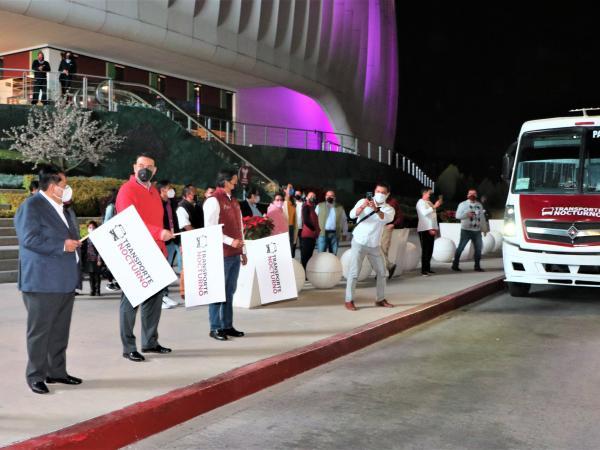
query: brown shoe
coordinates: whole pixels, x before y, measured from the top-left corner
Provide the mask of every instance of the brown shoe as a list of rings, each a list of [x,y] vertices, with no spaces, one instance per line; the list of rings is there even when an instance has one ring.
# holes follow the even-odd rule
[[[384,299],[380,301],[376,301],[375,304],[376,306],[383,307],[391,308],[395,306],[391,304],[385,299]]]
[[[359,309],[355,306],[355,305],[353,301],[349,301],[351,302],[345,302],[345,308],[351,311],[355,311]]]

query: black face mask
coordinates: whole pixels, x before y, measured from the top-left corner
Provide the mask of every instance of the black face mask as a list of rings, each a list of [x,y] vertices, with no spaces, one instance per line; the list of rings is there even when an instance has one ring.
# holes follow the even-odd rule
[[[138,171],[137,176],[140,181],[145,183],[146,182],[150,181],[153,175],[152,171],[147,168],[145,168]]]
[[[309,203],[315,204],[317,203],[317,199],[316,197],[312,197],[309,201],[311,202]]]
[[[302,196],[300,195],[295,195],[295,199],[298,201],[302,200]]]
[[[326,199],[327,203],[333,204],[335,200],[335,198],[331,197],[327,197]]]

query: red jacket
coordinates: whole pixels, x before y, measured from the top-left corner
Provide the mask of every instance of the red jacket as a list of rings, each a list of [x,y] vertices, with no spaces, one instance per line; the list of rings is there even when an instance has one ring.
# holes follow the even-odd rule
[[[318,217],[315,210],[315,206],[308,202],[304,203],[302,211],[303,221],[303,225],[301,235],[302,238],[310,238],[317,239],[319,236],[321,230],[319,224]]]
[[[131,205],[134,205],[139,215],[157,244],[165,256],[167,256],[167,252],[165,244],[160,238],[161,231],[164,229],[163,222],[163,216],[164,212],[161,198],[157,189],[151,185],[149,189],[136,180],[135,175],[131,175],[129,181],[122,185],[118,193],[116,201],[116,207],[117,213],[121,212]]]

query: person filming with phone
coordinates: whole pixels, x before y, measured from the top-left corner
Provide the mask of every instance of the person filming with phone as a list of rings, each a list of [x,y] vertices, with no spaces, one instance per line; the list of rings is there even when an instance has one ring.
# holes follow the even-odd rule
[[[435,203],[431,202],[432,189],[424,186],[421,190],[422,198],[416,203],[416,208],[418,219],[418,224],[417,229],[419,236],[422,250],[421,261],[421,271],[423,276],[429,276],[434,273],[431,269],[431,260],[433,252],[434,241],[439,229],[436,211],[441,205],[443,201],[441,195]]]
[[[359,200],[349,214],[350,218],[357,221],[353,231],[353,237],[350,250],[351,254],[350,263],[347,279],[345,302],[346,309],[353,311],[358,310],[353,301],[357,279],[365,257],[367,257],[377,275],[375,305],[381,307],[394,307],[385,298],[386,276],[386,264],[380,247],[382,233],[385,225],[393,221],[395,213],[394,208],[387,204],[386,200],[389,194],[389,188],[388,184],[381,182],[376,185],[374,193],[368,192],[365,199]]]
[[[474,247],[474,270],[480,272],[484,271],[480,265],[482,246],[482,232],[481,230],[482,222],[485,223],[485,211],[483,206],[477,199],[477,191],[474,189],[469,189],[467,195],[467,199],[459,204],[456,213],[456,219],[461,220],[461,228],[460,241],[456,251],[452,265],[452,270],[460,272],[459,263],[460,257],[468,242],[471,240]]]

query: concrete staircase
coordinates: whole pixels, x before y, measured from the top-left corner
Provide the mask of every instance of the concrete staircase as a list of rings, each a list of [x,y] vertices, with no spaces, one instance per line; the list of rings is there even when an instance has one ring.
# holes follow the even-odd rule
[[[18,273],[18,243],[12,218],[0,218],[0,283],[16,282]]]

